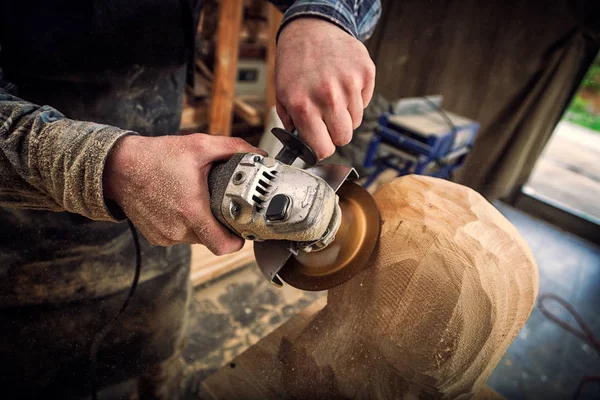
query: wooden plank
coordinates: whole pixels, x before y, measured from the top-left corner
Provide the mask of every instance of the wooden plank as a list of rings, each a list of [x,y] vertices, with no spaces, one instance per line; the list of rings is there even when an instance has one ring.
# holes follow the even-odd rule
[[[244,399],[276,398],[281,391],[281,368],[278,356],[281,342],[284,337],[292,342],[305,328],[326,304],[326,297],[322,297],[289,320],[267,336],[202,382],[200,392],[200,399],[227,399],[231,400]]]
[[[247,241],[242,249],[238,252],[222,256],[216,256],[209,251],[204,245],[192,245],[192,259],[191,274],[190,278],[192,282],[193,286],[198,286],[244,266],[254,261],[253,249],[252,242]]]
[[[272,4],[268,4],[268,37],[267,60],[267,76],[266,99],[266,104],[265,113],[270,112],[271,108],[276,106],[275,75],[276,38],[278,30],[283,18],[283,14],[274,6]]]
[[[243,0],[222,0],[220,6],[215,65],[215,83],[213,89],[213,95],[209,129],[209,133],[229,136],[231,133],[233,102],[235,93],[235,85],[238,55],[240,29],[242,20]]]

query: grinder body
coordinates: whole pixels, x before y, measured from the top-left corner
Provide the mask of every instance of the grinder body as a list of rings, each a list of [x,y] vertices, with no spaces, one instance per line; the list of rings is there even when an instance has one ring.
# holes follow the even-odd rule
[[[299,247],[308,252],[314,249],[326,247],[335,237],[341,218],[338,198],[332,188],[322,179],[298,168],[284,164],[275,159],[251,153],[235,154],[228,162],[213,167],[209,176],[209,186],[211,190],[211,212],[224,225],[239,236],[247,240],[263,241],[268,240],[285,240],[297,242]]]

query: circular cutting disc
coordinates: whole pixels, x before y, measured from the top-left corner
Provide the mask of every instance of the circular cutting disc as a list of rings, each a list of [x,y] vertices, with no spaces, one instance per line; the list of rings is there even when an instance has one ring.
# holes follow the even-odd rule
[[[347,180],[337,191],[342,217],[341,224],[334,241],[323,250],[308,253],[300,251],[298,256],[292,256],[278,273],[279,277],[292,286],[302,290],[313,291],[325,290],[340,285],[368,266],[367,262],[374,250],[380,234],[380,215],[376,204],[372,196],[360,186]]]

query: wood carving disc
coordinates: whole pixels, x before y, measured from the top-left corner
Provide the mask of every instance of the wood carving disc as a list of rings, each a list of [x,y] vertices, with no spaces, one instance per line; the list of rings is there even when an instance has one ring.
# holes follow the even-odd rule
[[[373,252],[378,241],[381,227],[379,211],[374,199],[367,191],[357,184],[347,181],[340,188],[337,192],[342,215],[342,219],[340,227],[333,242],[323,250],[309,253],[300,251],[298,256],[292,256],[280,270],[279,277],[292,286],[302,290],[313,291],[326,290],[339,285],[345,282],[368,266],[367,262]]]

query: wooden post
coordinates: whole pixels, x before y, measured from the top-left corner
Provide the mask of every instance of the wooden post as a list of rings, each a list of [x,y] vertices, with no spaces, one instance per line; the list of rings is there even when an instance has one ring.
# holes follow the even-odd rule
[[[229,136],[231,133],[233,101],[235,93],[235,85],[237,65],[239,49],[239,37],[242,18],[243,4],[243,0],[221,0],[219,18],[215,66],[215,83],[213,89],[213,95],[211,106],[209,133]]]
[[[275,75],[275,65],[276,43],[276,37],[278,30],[283,18],[283,14],[274,6],[272,4],[268,4],[268,34],[267,63],[267,75],[265,120],[272,107],[276,106]]]

